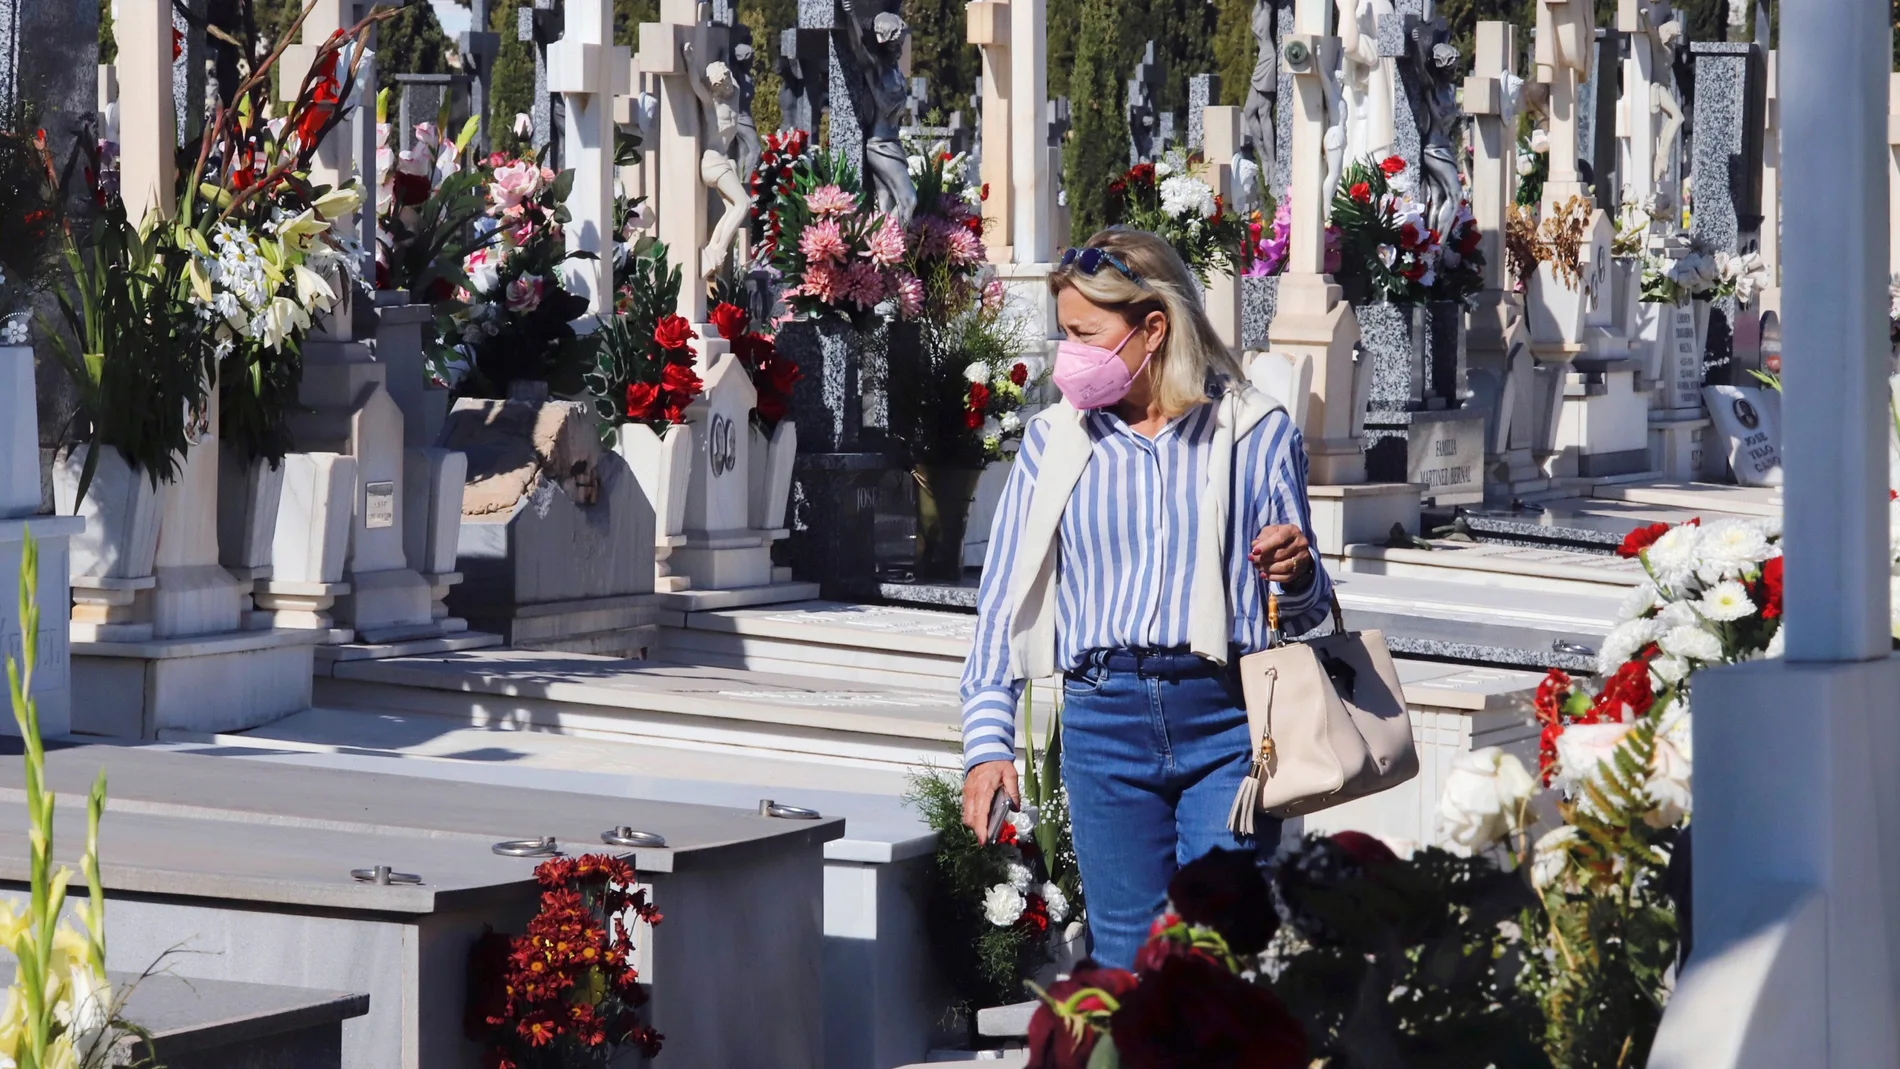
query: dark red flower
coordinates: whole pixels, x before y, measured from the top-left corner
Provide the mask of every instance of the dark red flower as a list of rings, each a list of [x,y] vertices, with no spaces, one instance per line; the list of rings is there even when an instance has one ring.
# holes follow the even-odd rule
[[[1047,931],[1050,921],[1047,903],[1041,896],[1032,893],[1026,896],[1025,907],[1017,923],[1026,930],[1039,935]]]
[[[1757,585],[1761,614],[1764,619],[1777,619],[1782,615],[1783,603],[1783,556],[1774,556],[1763,562],[1760,579]]]
[[[175,28],[172,31],[172,59],[174,63],[179,59],[182,54],[184,42],[184,34],[179,30]]]
[[[1361,203],[1370,203],[1371,198],[1370,185],[1365,182],[1354,183],[1350,188],[1349,194],[1352,199]]]
[[[740,337],[745,331],[749,322],[749,316],[745,309],[727,302],[721,302],[710,312],[709,319],[724,340],[732,341]]]
[[[686,319],[676,314],[669,314],[659,320],[654,332],[654,340],[656,345],[663,350],[677,350],[685,348],[690,340],[699,337]]]
[[[1308,1064],[1306,1039],[1297,1021],[1267,988],[1250,983],[1221,967],[1198,959],[1176,957],[1166,961],[1121,1000],[1121,1008],[1111,1016],[1111,1031],[1121,1064],[1129,1069],[1304,1069]]]
[[[1355,831],[1342,831],[1329,836],[1330,840],[1363,868],[1371,869],[1399,861],[1398,857],[1385,842],[1367,833]]]
[[[1012,822],[1005,821],[999,830],[995,842],[999,845],[1012,845],[1017,843],[1019,835],[1015,826]]]
[[[1656,523],[1643,527],[1637,528],[1628,533],[1616,551],[1616,555],[1623,558],[1637,558],[1642,552],[1668,532],[1670,525],[1665,523]]]
[[[408,173],[399,170],[394,173],[392,183],[392,197],[398,207],[417,206],[426,203],[432,191],[431,181],[428,176]]]
[[[662,392],[657,384],[645,383],[632,383],[627,386],[626,416],[629,420],[642,421],[655,419]]]
[[[447,300],[453,295],[453,288],[446,278],[436,277],[429,285],[425,294],[426,300],[430,303],[435,303]]]
[[[1252,851],[1214,849],[1182,868],[1168,884],[1168,899],[1183,920],[1190,924],[1211,928],[1218,932],[1236,955],[1249,956],[1262,952],[1279,925],[1267,883]]]
[[[980,200],[987,201],[990,195],[990,184],[986,182],[980,186]]]
[[[1012,367],[1009,373],[1009,378],[1013,385],[1020,387],[1025,385],[1029,374],[1027,365],[1019,362]]]
[[[985,409],[990,399],[990,389],[982,383],[973,383],[969,386],[967,402],[970,410],[980,415]]]
[[[983,414],[980,410],[973,409],[965,413],[964,418],[966,428],[973,431],[979,429],[983,424],[985,418]]]
[[[1392,155],[1381,161],[1380,168],[1387,176],[1396,175],[1405,170],[1406,164],[1403,158],[1397,155]]]
[[[1078,1031],[1056,1013],[1046,1000],[1036,1008],[1028,1027],[1028,1069],[1084,1069],[1100,1036],[1093,1028],[1085,1026]],[[1085,960],[1078,965],[1069,978],[1055,982],[1047,988],[1048,1000],[1061,1005],[1078,996],[1074,1013],[1081,1015],[1112,1013],[1128,993],[1136,989],[1138,979],[1128,971],[1097,966],[1094,962]]]
[[[699,377],[690,365],[674,363],[669,363],[662,369],[661,386],[669,395],[669,403],[688,404],[701,393],[702,383]]]

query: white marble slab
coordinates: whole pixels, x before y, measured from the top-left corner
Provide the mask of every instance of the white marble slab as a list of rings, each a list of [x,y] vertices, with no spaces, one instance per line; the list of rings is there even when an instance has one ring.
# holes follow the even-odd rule
[[[1733,486],[1693,482],[1672,482],[1631,485],[1604,484],[1595,488],[1591,495],[1599,499],[1660,506],[1694,511],[1724,513],[1757,517],[1779,517],[1782,512],[1782,498],[1778,488]]]
[[[1645,578],[1640,563],[1602,554],[1543,547],[1433,540],[1429,550],[1365,544],[1347,546],[1341,565],[1345,572],[1419,578],[1453,579],[1469,583],[1545,592],[1619,595]]]

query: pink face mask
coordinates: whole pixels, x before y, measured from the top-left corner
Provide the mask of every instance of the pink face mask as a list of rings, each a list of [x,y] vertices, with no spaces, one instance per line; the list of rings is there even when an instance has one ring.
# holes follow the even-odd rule
[[[1125,397],[1152,357],[1152,352],[1145,356],[1140,367],[1131,373],[1118,354],[1139,331],[1133,328],[1113,350],[1065,339],[1059,345],[1051,379],[1062,395],[1074,408],[1086,410],[1106,407],[1117,403]]]

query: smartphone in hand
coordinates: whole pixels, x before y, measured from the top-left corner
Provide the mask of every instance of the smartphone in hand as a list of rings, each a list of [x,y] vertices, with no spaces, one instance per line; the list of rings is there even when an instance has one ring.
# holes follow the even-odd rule
[[[999,788],[993,798],[988,824],[988,833],[984,840],[985,844],[996,843],[1002,827],[1009,816],[1012,806],[1007,792]]]

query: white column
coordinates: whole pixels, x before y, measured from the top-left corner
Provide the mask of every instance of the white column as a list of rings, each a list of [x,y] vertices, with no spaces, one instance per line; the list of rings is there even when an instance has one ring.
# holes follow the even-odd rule
[[[1241,144],[1240,109],[1232,106],[1211,106],[1203,109],[1202,121],[1204,157],[1207,165],[1207,177],[1215,192],[1231,210],[1235,200],[1233,163]],[[1204,298],[1206,309],[1217,334],[1225,346],[1237,355],[1242,351],[1241,284],[1236,272],[1211,274]]]
[[[682,287],[678,312],[695,324],[706,320],[705,286],[700,282],[699,259],[708,236],[706,193],[700,177],[699,103],[690,84],[681,45],[695,41],[695,52],[702,64],[708,59],[702,46],[704,35],[697,32],[694,0],[662,0],[659,22],[640,24],[639,69],[653,78],[657,93],[656,141],[651,158],[657,157],[657,166],[648,180],[653,196],[657,238],[668,246],[670,266],[678,267],[686,282]]]
[[[1010,60],[1011,4],[1008,0],[971,0],[966,9],[966,42],[979,46],[982,62],[980,133],[982,147],[980,181],[989,188],[982,210],[985,223],[984,240],[991,263],[1012,263],[1014,255],[1012,237],[1013,216],[1011,132],[1011,64]]]
[[[1017,263],[1046,263],[1053,259],[1051,218],[1043,206],[1050,181],[1048,154],[1043,151],[1047,140],[1046,0],[1009,0],[1010,35],[1010,129],[1014,243]]]
[[[1783,246],[1785,483],[1788,659],[1800,661],[1848,661],[1885,657],[1889,653],[1887,400],[1889,258],[1884,240],[1889,231],[1886,84],[1890,62],[1888,9],[1876,0],[1787,0],[1782,23],[1784,152]]]
[[[123,87],[119,100],[121,190],[128,218],[136,222],[155,209],[167,218],[175,211],[175,114],[171,52],[171,5],[169,0],[121,0],[116,38],[121,42],[117,64],[118,83]]]
[[[567,202],[572,220],[564,230],[568,250],[594,253],[595,259],[570,260],[566,268],[568,288],[587,299],[589,312],[597,315],[610,310],[613,302],[614,120],[614,98],[627,92],[630,72],[628,50],[613,44],[613,7],[607,0],[567,0],[563,37],[549,49],[549,90],[565,95],[564,162],[575,174]]]

